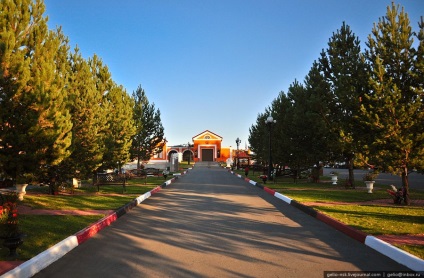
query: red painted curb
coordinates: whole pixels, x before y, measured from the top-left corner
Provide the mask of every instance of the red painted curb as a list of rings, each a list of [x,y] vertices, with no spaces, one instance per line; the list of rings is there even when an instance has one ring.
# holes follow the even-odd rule
[[[75,237],[76,235],[78,241],[78,245],[82,244],[84,242],[93,236],[98,232],[112,223],[118,218],[116,213],[112,213],[112,214],[101,219],[95,223],[75,234]]]
[[[338,221],[320,212],[317,212],[316,218],[349,236],[358,241],[365,244],[365,240],[367,236],[368,235],[364,233]]]
[[[271,188],[264,187],[263,189],[268,193],[272,195],[275,195],[275,190],[269,189]]]
[[[162,188],[163,187],[159,186],[157,187],[150,191],[150,192],[152,195],[160,191]]]

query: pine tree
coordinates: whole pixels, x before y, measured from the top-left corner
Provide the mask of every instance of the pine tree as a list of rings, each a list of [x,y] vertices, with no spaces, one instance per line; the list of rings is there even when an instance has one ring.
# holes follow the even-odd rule
[[[78,173],[80,178],[86,178],[102,165],[103,157],[105,150],[104,138],[108,125],[106,118],[106,114],[101,104],[103,100],[103,95],[97,91],[96,83],[96,79],[93,75],[89,64],[81,55],[77,47],[74,52],[69,57],[69,67],[70,73],[67,85],[68,87],[68,100],[67,104],[72,116],[73,127],[72,130],[73,135],[71,148],[72,152],[69,158],[65,161],[63,166],[71,173],[75,174]]]
[[[148,161],[153,155],[162,151],[162,148],[165,143],[164,136],[164,129],[161,122],[160,114],[160,110],[155,108],[155,104],[150,104],[144,90],[139,86],[132,96],[134,103],[134,107],[133,112],[136,131],[132,141],[131,156],[132,159],[137,159],[137,167],[140,168],[140,163],[143,161]]]
[[[108,112],[107,114],[109,131],[105,142],[106,146],[105,154],[103,160],[103,166],[107,166],[111,167],[116,166],[117,162],[119,167],[130,160],[130,151],[132,144],[132,139],[135,133],[135,128],[133,116],[133,109],[134,105],[133,100],[125,91],[121,86],[114,85],[108,93],[104,97],[108,103]]]
[[[269,115],[265,113],[259,113],[256,120],[256,124],[252,124],[252,125],[249,129],[249,135],[248,139],[250,148],[253,153],[254,153],[254,157],[257,162],[261,164],[265,164],[268,156],[267,151],[268,142],[267,137],[267,133],[265,123],[265,121]]]
[[[113,150],[108,150],[108,146],[111,146],[114,137],[113,132],[111,129],[111,122],[115,120],[111,116],[113,107],[106,96],[110,93],[115,84],[108,68],[97,55],[93,55],[93,57],[88,60],[88,63],[95,86],[97,99],[99,100],[98,105],[103,116],[101,118],[98,140],[98,147],[103,151],[101,166],[96,170],[103,170],[111,167],[115,167],[117,161],[110,161],[110,159],[114,159],[112,155],[108,154],[108,152]]]
[[[344,23],[341,27],[330,39],[328,43],[328,49],[322,52],[319,60],[321,68],[327,81],[330,85],[329,93],[331,97],[325,97],[328,101],[330,112],[324,115],[325,121],[329,124],[328,128],[337,136],[339,142],[334,142],[334,151],[341,154],[342,158],[346,160],[349,170],[349,180],[352,185],[354,184],[353,163],[355,155],[358,151],[358,125],[356,118],[359,113],[359,97],[367,90],[367,77],[365,63],[361,52],[359,39],[354,35],[349,26]]]
[[[399,6],[392,4],[387,10],[386,15],[375,24],[371,34],[368,38],[366,56],[370,69],[370,92],[364,95],[362,103],[363,120],[373,135],[369,144],[365,146],[370,164],[376,165],[391,173],[401,175],[403,187],[406,192],[406,204],[410,203],[409,195],[408,170],[412,167],[423,165],[423,139],[424,135],[422,67],[420,72],[419,68],[422,61],[422,50],[417,52],[413,46],[413,34],[408,17],[403,8],[399,12]],[[422,35],[420,44],[422,48]]]
[[[296,178],[301,171],[309,169],[313,165],[317,165],[327,153],[328,146],[327,137],[328,132],[323,121],[315,107],[315,99],[313,93],[309,91],[300,83],[296,81],[289,87],[287,96],[292,106],[287,109],[283,133],[288,143],[286,152],[290,154],[288,164],[290,168],[296,170]]]
[[[267,117],[264,118],[266,119],[270,114],[275,121],[272,127],[272,149],[273,163],[277,166],[285,166],[289,165],[292,155],[291,156],[290,143],[291,139],[287,131],[287,126],[292,124],[288,120],[289,115],[292,105],[291,101],[285,93],[282,90],[277,97],[272,101],[271,106],[266,113]],[[263,143],[266,147],[268,153],[269,137],[269,131],[267,127],[264,128],[266,132],[263,136],[262,140],[267,140]],[[269,153],[265,156],[268,157]]]
[[[332,114],[329,105],[332,101],[332,97],[330,93],[330,84],[320,70],[320,66],[315,60],[308,74],[305,78],[304,84],[306,92],[305,98],[307,99],[307,104],[305,113],[309,116],[311,123],[311,127],[309,130],[312,142],[311,150],[311,154],[314,158],[315,170],[319,171],[322,166],[320,163],[334,160],[334,155],[335,151],[334,146],[338,146],[339,135],[333,132],[328,115]],[[315,180],[319,178],[318,173],[313,174]]]
[[[18,179],[30,174],[34,175],[45,166],[56,166],[71,153],[68,149],[71,141],[71,126],[70,115],[65,106],[64,82],[66,74],[64,57],[68,48],[66,38],[58,31],[49,31],[47,27],[47,19],[43,17],[44,7],[43,1],[15,0],[6,0],[0,2],[0,58],[1,62],[0,87],[0,165],[7,174]]]

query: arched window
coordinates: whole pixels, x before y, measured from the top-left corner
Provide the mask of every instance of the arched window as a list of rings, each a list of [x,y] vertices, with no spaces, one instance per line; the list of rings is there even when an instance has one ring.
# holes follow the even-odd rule
[[[171,162],[172,155],[173,153],[177,153],[177,151],[173,150],[169,152],[168,157],[168,161]]]
[[[193,153],[191,151],[187,150],[183,152],[183,161],[188,161],[190,157],[190,159],[191,163],[193,160]]]

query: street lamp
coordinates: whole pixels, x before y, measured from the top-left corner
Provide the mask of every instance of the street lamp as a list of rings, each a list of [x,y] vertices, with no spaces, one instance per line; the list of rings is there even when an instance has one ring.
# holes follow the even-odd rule
[[[268,178],[269,180],[273,180],[272,171],[273,171],[272,156],[271,140],[272,136],[272,125],[276,123],[276,119],[275,121],[272,116],[270,116],[265,120],[265,124],[268,126],[269,134],[269,157],[268,174]]]
[[[190,161],[191,153],[190,148],[190,144],[188,141],[188,166],[190,166]]]
[[[241,141],[237,136],[236,143],[237,147],[236,158],[237,162],[236,160],[237,171],[239,168],[239,159],[238,155],[239,149],[239,145],[241,142]]]

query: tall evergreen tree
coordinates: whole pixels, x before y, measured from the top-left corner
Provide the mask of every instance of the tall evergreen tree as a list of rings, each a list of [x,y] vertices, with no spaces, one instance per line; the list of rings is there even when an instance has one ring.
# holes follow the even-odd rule
[[[334,142],[333,146],[338,148],[337,152],[339,152],[348,165],[350,183],[354,185],[353,164],[358,147],[358,125],[356,118],[359,112],[359,98],[366,90],[367,86],[367,77],[365,63],[361,52],[359,39],[354,35],[349,26],[343,22],[342,27],[329,39],[327,51],[322,51],[319,61],[326,80],[330,84],[329,97],[325,97],[328,101],[330,109],[328,113],[324,115],[325,119],[332,131],[338,137],[338,142]]]
[[[47,20],[43,15],[45,7],[42,1],[18,0],[5,0],[0,2],[0,62],[0,120],[0,164],[6,173],[18,179],[30,174],[35,174],[45,166],[56,166],[69,155],[69,148],[71,140],[71,129],[72,125],[69,113],[65,106],[64,91],[64,82],[66,74],[64,54],[68,48],[66,39],[59,31],[49,31],[47,27]]]
[[[256,124],[252,124],[252,125],[249,129],[249,135],[248,139],[250,148],[253,153],[254,153],[254,157],[257,162],[264,165],[267,160],[268,155],[267,154],[267,148],[268,144],[266,126],[265,121],[269,115],[266,113],[259,113],[256,120]]]
[[[144,90],[139,86],[132,96],[134,103],[133,116],[134,114],[134,122],[136,129],[132,142],[131,155],[131,159],[137,159],[137,167],[140,168],[140,163],[143,161],[147,161],[154,155],[161,152],[163,147],[166,142],[164,136],[164,128],[163,128],[160,116],[160,110],[155,108],[155,104],[150,104]]]
[[[403,186],[406,192],[406,203],[410,204],[408,177],[408,169],[423,165],[424,145],[424,133],[422,71],[418,70],[422,62],[422,57],[416,55],[422,53],[422,48],[416,51],[413,46],[413,34],[407,14],[393,3],[387,10],[386,15],[375,24],[371,34],[368,38],[366,56],[370,69],[370,92],[364,95],[361,108],[363,113],[364,124],[368,127],[373,135],[369,144],[365,146],[370,164],[375,164],[390,172],[401,176]],[[418,36],[420,43],[419,47],[422,47],[422,37]],[[422,23],[420,27],[422,33]]]
[[[105,150],[104,138],[106,130],[108,129],[108,123],[106,117],[106,113],[101,105],[103,99],[103,95],[97,91],[96,80],[91,71],[90,65],[81,55],[77,47],[74,53],[70,54],[69,60],[70,74],[68,81],[68,100],[67,104],[72,116],[73,127],[72,132],[73,135],[71,148],[72,152],[69,158],[65,161],[63,166],[72,174],[79,173],[80,178],[86,178],[102,165],[103,157]]]
[[[108,100],[107,96],[112,90],[115,85],[110,72],[108,68],[97,55],[93,55],[88,61],[91,73],[96,89],[96,94],[99,100],[98,104],[102,113],[104,113],[103,119],[101,131],[98,138],[99,147],[103,150],[102,163],[98,170],[107,169],[105,168],[115,167],[117,162],[112,154],[107,152],[112,152],[115,150],[109,150],[107,146],[111,147],[113,143],[112,142],[115,135],[113,134],[114,130],[111,129],[111,124],[114,120],[112,115],[114,115],[113,110],[114,109],[112,103]]]
[[[292,106],[292,102],[282,90],[277,97],[272,101],[271,105],[270,110],[267,114],[272,116],[275,121],[272,127],[272,141],[273,161],[275,165],[279,168],[289,165],[292,155],[291,156],[290,143],[291,139],[290,134],[287,130],[287,126],[293,124],[287,119],[290,117],[289,112]],[[265,137],[264,135],[265,140],[269,138],[268,131]],[[268,146],[267,142],[264,146]]]
[[[133,109],[134,105],[133,100],[125,91],[121,86],[114,85],[108,93],[104,96],[108,103],[108,112],[107,114],[109,131],[105,143],[106,147],[106,151],[103,158],[104,164],[103,166],[116,166],[116,162],[118,164],[118,168],[123,164],[130,160],[130,152],[132,144],[132,139],[135,133],[135,128],[133,114]]]
[[[287,96],[290,101],[291,105],[286,112],[287,116],[285,120],[284,133],[288,140],[287,148],[290,153],[290,159],[288,163],[291,169],[295,169],[298,175],[302,170],[309,169],[315,164],[318,168],[319,161],[323,160],[327,152],[327,130],[322,119],[315,108],[314,98],[312,92],[307,90],[301,83],[295,81],[289,88]]]
[[[308,74],[305,78],[304,85],[306,91],[305,96],[307,100],[305,110],[305,112],[311,124],[311,127],[308,131],[312,140],[311,153],[315,160],[314,163],[319,171],[321,167],[320,162],[329,161],[334,160],[334,147],[338,142],[338,135],[334,133],[329,122],[328,116],[330,113],[330,109],[329,104],[332,100],[331,94],[329,94],[330,89],[330,85],[320,70],[319,65],[315,60]],[[315,178],[319,178],[317,175]]]

